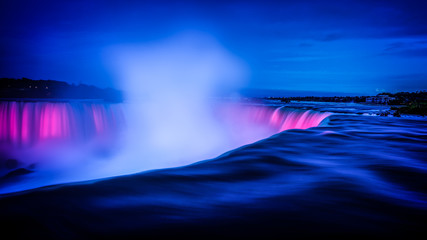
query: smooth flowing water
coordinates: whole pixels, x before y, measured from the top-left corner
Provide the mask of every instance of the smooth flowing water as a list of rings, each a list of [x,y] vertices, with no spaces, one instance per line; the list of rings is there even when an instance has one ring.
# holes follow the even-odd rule
[[[45,188],[2,198],[0,202],[1,217],[8,220],[3,224],[16,224],[37,219],[38,225],[30,228],[34,231],[58,234],[71,233],[75,236],[120,236],[124,234],[151,235],[196,234],[200,232],[212,231],[234,235],[257,235],[264,236],[282,234],[301,236],[321,234],[369,234],[388,235],[424,232],[427,218],[427,119],[420,117],[383,117],[374,115],[388,108],[358,104],[324,103],[293,103],[266,102],[232,110],[242,120],[249,118],[258,124],[271,126],[278,133],[259,141],[231,150],[218,157],[186,166],[124,176],[78,184],[66,184],[50,188]],[[223,108],[220,112],[236,120],[230,109]],[[241,125],[244,130],[247,121],[233,122],[231,126]],[[54,210],[41,214],[40,209],[49,208]],[[158,231],[166,228],[171,231]]]
[[[280,106],[247,105],[236,103],[217,103],[212,113],[213,120],[205,122],[196,117],[179,120],[180,116],[170,113],[171,120],[148,124],[143,122],[137,122],[134,126],[141,130],[136,134],[132,126],[126,129],[126,104],[115,104],[80,102],[23,102],[8,101],[0,103],[0,142],[2,143],[0,163],[3,179],[1,193],[12,192],[53,184],[86,180],[126,174],[152,169],[185,165],[210,157],[214,157],[234,148],[251,143],[288,129],[305,129],[318,126],[331,113],[308,110],[287,109]],[[213,128],[217,133],[201,137],[193,128],[206,130],[211,133]],[[146,159],[149,156],[157,158],[154,162]],[[192,126],[185,127],[188,120],[192,121]],[[149,122],[152,117],[144,117],[144,121]],[[159,119],[156,114],[153,119]],[[217,141],[211,141],[214,136]],[[164,114],[163,109],[158,110]]]

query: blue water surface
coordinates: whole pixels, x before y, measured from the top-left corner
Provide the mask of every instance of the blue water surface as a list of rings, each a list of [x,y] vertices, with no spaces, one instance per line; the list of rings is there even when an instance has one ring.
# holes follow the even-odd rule
[[[4,196],[0,200],[0,215],[4,226],[30,226],[30,232],[41,235],[48,234],[53,236],[90,237],[207,235],[214,236],[276,236],[281,233],[289,236],[346,235],[368,235],[391,236],[425,233],[427,218],[427,119],[422,117],[376,117],[376,113],[387,110],[387,106],[373,106],[357,104],[294,103],[284,104],[289,108],[302,108],[335,113],[318,127],[302,130],[288,130],[255,143],[232,150],[216,158],[177,168],[158,170],[101,180],[52,186]],[[275,101],[262,104],[281,105]]]

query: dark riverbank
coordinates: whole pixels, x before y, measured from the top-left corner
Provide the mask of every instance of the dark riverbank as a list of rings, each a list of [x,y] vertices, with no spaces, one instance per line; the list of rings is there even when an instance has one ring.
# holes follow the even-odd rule
[[[427,91],[418,91],[416,92],[400,92],[392,94],[393,93],[381,93],[374,96],[345,96],[323,97],[314,96],[296,97],[269,97],[263,99],[274,100],[278,100],[285,103],[288,103],[292,101],[323,102],[352,103],[357,103],[373,105],[385,105],[390,106],[390,111],[383,112],[382,116],[392,115],[398,117],[402,115],[414,115],[427,116]]]
[[[52,80],[33,80],[26,78],[19,79],[7,78],[0,78],[0,100],[19,99],[19,100],[32,99],[44,99],[57,101],[59,99],[86,99],[101,100],[109,102],[123,102],[123,95],[120,91],[110,88],[106,88],[104,89],[84,84],[75,85],[60,81]]]

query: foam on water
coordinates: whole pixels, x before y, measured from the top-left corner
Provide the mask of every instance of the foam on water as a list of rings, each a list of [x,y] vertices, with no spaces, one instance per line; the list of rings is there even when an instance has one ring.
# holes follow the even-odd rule
[[[174,127],[180,127],[180,122],[165,123],[166,135],[162,135],[155,131],[156,139],[151,138],[149,133],[140,135],[132,139],[138,144],[141,155],[135,155],[135,149],[129,149],[127,145],[120,145],[123,140],[121,133],[126,132],[126,115],[124,111],[126,104],[107,104],[80,102],[0,102],[1,131],[0,137],[3,147],[1,151],[2,175],[6,175],[15,168],[33,166],[34,173],[16,179],[18,186],[8,180],[8,187],[2,189],[3,192],[16,191],[50,184],[99,178],[131,173],[156,168],[179,166],[214,157],[240,146],[254,142],[288,129],[305,129],[318,126],[321,122],[332,114],[308,110],[287,109],[282,107],[273,107],[221,102],[215,105],[211,114],[215,116],[207,126],[211,127],[214,122],[221,140],[211,147],[212,141],[207,137],[196,139],[189,139],[184,136],[170,136],[169,143],[165,143],[170,134],[176,134],[176,131],[170,131]],[[167,144],[176,144],[175,139],[184,141],[189,145],[186,149],[189,153],[184,152]],[[12,169],[5,167],[6,163],[10,159],[15,159],[20,163]],[[197,149],[198,158],[190,149]],[[159,161],[151,161],[148,156]],[[167,154],[162,153],[167,149]],[[159,135],[164,137],[159,139]]]

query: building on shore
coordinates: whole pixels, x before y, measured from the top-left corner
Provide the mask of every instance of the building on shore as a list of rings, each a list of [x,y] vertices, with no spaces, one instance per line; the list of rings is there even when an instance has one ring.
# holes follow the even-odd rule
[[[391,101],[396,99],[395,98],[388,95],[376,95],[378,96],[368,97],[366,98],[366,102],[369,103],[386,104],[387,104]]]

